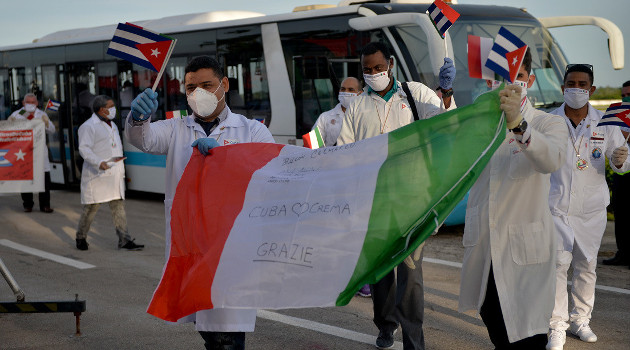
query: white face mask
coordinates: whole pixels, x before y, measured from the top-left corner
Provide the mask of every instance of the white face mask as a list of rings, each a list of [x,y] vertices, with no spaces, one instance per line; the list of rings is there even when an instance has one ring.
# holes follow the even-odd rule
[[[221,99],[217,99],[215,94],[204,89],[197,87],[194,91],[187,96],[187,101],[194,113],[201,117],[206,117],[212,114],[216,109],[220,100],[224,99],[225,91]],[[216,92],[221,85],[221,83],[215,91]]]
[[[34,104],[27,103],[24,105],[25,111],[31,113],[35,111],[37,106]]]
[[[115,118],[116,114],[116,107],[112,107],[108,109],[108,113],[109,113],[106,117],[108,118],[106,119],[113,120]]]
[[[376,74],[371,75],[367,74],[363,74],[364,80],[374,91],[379,92],[385,90],[390,83],[389,70],[388,71],[380,72]]]
[[[341,104],[344,108],[348,108],[348,107],[351,103],[358,95],[358,93],[343,92],[339,92],[338,99]]]
[[[566,103],[570,108],[575,109],[579,109],[583,107],[587,103],[589,99],[589,90],[586,90],[578,88],[564,88],[564,99]]]

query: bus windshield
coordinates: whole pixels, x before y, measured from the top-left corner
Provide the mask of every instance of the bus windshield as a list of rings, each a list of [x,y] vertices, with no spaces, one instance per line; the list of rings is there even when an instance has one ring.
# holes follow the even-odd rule
[[[533,86],[528,89],[528,97],[534,106],[546,110],[553,110],[562,104],[563,98],[561,91],[562,78],[566,64],[566,59],[548,31],[536,22],[528,21],[502,23],[495,21],[486,21],[475,18],[461,18],[449,30],[452,41],[457,70],[457,75],[454,84],[455,98],[459,106],[470,104],[477,96],[489,90],[484,79],[469,78],[467,59],[467,46],[468,34],[492,38],[496,37],[501,25],[520,38],[531,48],[532,58],[532,73],[537,76]],[[412,25],[402,25],[396,27],[396,32],[401,40],[400,47],[411,57],[413,62],[406,62],[415,68],[420,81],[431,87],[437,87],[438,82],[431,69],[430,59],[427,50],[426,36],[418,26]]]

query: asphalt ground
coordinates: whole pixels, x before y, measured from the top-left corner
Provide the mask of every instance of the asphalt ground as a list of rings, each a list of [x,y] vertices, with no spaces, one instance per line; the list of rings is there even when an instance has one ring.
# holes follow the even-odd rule
[[[81,209],[79,192],[52,191],[53,214],[23,212],[19,195],[0,195],[0,256],[26,295],[26,301],[73,301],[77,293],[80,300],[86,300],[87,308],[80,321],[82,336],[75,336],[75,317],[70,313],[30,314],[0,314],[0,349],[203,349],[203,343],[192,324],[176,325],[168,324],[146,313],[146,308],[159,281],[164,263],[164,209],[159,196],[135,193],[125,201],[130,233],[146,249],[132,252],[119,250],[108,206],[101,206],[88,237],[89,251],[80,251],[75,248],[75,232]],[[374,349],[373,343],[378,332],[372,321],[372,304],[369,298],[356,297],[345,307],[259,311],[255,332],[247,334],[247,349]],[[463,248],[461,244],[462,227],[447,227],[428,239],[423,266],[425,285],[425,320],[424,327],[427,349],[492,349],[481,319],[473,313],[464,314],[457,312],[457,305]],[[591,325],[599,338],[598,342],[589,344],[569,335],[564,349],[628,349],[630,342],[630,269],[600,265],[602,259],[613,255],[616,250],[612,225],[610,221],[600,248],[596,300]],[[16,301],[6,283],[0,277],[0,302]],[[396,335],[395,348],[402,349],[400,330]]]

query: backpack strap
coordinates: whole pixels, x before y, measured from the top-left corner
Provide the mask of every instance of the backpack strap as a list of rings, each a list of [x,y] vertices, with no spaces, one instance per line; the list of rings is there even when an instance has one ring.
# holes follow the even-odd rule
[[[415,121],[419,120],[418,112],[417,109],[416,105],[409,88],[407,82],[402,82],[401,84],[404,92],[405,92],[409,104],[413,114],[414,120]]]

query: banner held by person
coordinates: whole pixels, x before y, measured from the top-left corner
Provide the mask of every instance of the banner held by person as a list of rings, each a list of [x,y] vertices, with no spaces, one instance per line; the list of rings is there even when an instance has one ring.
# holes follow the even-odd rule
[[[162,278],[149,306],[149,313],[165,320],[174,321],[200,310],[216,308],[252,308],[275,309],[345,305],[363,284],[376,282],[400,263],[437,229],[474,183],[494,152],[506,137],[497,90],[482,95],[471,105],[407,125],[392,132],[346,145],[313,150],[289,145],[252,143],[213,148],[206,158],[195,150],[178,185],[171,213],[171,250]],[[216,182],[230,185],[217,187]]]
[[[44,123],[38,119],[31,120],[0,121],[0,193],[44,192],[44,167],[45,145],[45,136]]]

